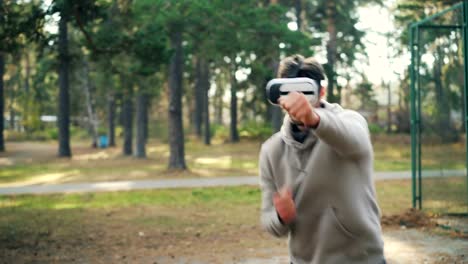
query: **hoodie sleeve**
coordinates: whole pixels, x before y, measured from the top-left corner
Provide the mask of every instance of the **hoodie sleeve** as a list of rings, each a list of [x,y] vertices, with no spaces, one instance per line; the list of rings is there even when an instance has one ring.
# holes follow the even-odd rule
[[[369,152],[372,148],[367,122],[359,113],[350,110],[346,110],[337,113],[323,108],[317,108],[316,111],[320,118],[320,122],[317,128],[311,130],[316,134],[316,136],[333,148],[336,152],[343,156],[358,156]]]
[[[275,208],[273,204],[273,194],[277,191],[274,183],[273,178],[270,161],[269,162],[268,156],[265,150],[265,146],[263,145],[260,151],[259,163],[260,185],[262,195],[261,218],[262,227],[268,231],[268,232],[277,237],[282,237],[288,234],[289,228],[281,222]]]

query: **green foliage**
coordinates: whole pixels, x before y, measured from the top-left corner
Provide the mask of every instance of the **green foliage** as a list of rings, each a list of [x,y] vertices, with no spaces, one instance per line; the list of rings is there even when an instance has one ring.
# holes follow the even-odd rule
[[[373,123],[369,123],[371,124],[368,124],[369,130],[371,134],[380,134],[385,132],[385,128],[384,128],[378,124]]]
[[[227,142],[229,139],[229,129],[228,127],[224,125],[212,124],[210,127],[212,138],[219,141],[223,142]]]
[[[355,91],[354,92],[361,102],[360,109],[363,109],[371,111],[376,110],[378,106],[378,104],[375,97],[375,93],[373,88],[373,84],[369,82],[365,76],[361,76],[363,77],[363,82],[359,83]]]
[[[259,139],[264,140],[270,137],[273,133],[273,131],[271,125],[267,123],[261,122],[249,121],[251,122],[247,122],[240,127],[239,131],[242,138],[251,139]]]
[[[6,131],[6,135],[5,136],[6,140],[11,141],[42,141],[57,140],[58,138],[58,131],[56,127],[49,127],[39,130],[32,131],[27,133],[26,132],[12,131]]]
[[[102,126],[101,125],[98,129],[98,135],[107,135],[108,132],[106,128]]]
[[[50,141],[58,139],[58,130],[56,126],[49,125],[44,128],[28,132],[10,131],[6,131],[6,139],[9,141]],[[70,133],[73,139],[81,140],[90,138],[89,132],[82,128],[75,126],[70,126]]]
[[[425,28],[419,28],[419,32],[414,36],[419,43],[415,59],[419,64],[420,69],[416,71],[417,89],[421,91],[421,116],[423,133],[432,137],[437,135],[447,142],[459,140],[459,134],[464,130],[463,109],[463,52],[462,31],[457,29]],[[428,25],[454,26],[463,24],[463,15],[462,8],[453,9],[443,14],[439,13],[453,5],[459,1],[437,1],[437,2],[415,0],[411,1],[398,1],[395,14],[395,18],[403,33],[399,38],[401,42],[400,50],[406,50],[410,39],[409,25],[436,14],[440,14],[424,23]],[[461,118],[455,118],[458,114]],[[416,63],[411,66],[416,67]]]
[[[3,1],[0,7],[0,39],[2,40],[0,43],[0,51],[12,53],[16,51],[25,44],[27,40],[36,40],[41,35],[42,25],[44,17],[44,13],[36,1]]]

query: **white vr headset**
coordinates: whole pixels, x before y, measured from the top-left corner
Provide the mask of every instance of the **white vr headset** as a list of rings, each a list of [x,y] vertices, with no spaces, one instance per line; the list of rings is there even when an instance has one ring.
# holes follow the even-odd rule
[[[270,80],[267,84],[266,89],[267,96],[268,100],[271,104],[278,105],[278,101],[281,96],[284,96],[291,92],[299,92],[304,94],[312,105],[315,105],[319,100],[319,92],[320,86],[317,80],[301,77],[299,78],[278,78]]]

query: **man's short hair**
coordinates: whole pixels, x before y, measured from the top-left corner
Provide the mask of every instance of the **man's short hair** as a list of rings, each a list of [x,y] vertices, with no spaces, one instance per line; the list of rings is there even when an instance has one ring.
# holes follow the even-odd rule
[[[316,80],[321,86],[320,82],[325,79],[325,73],[322,65],[318,62],[312,57],[305,58],[301,55],[298,54],[284,58],[280,63],[277,74],[277,78],[286,78],[307,77]]]

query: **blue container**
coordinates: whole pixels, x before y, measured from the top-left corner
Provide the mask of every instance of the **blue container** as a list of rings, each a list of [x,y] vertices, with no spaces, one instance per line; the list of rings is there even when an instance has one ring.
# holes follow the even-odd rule
[[[108,146],[108,139],[107,135],[101,135],[99,138],[99,147],[102,148],[107,148]]]

